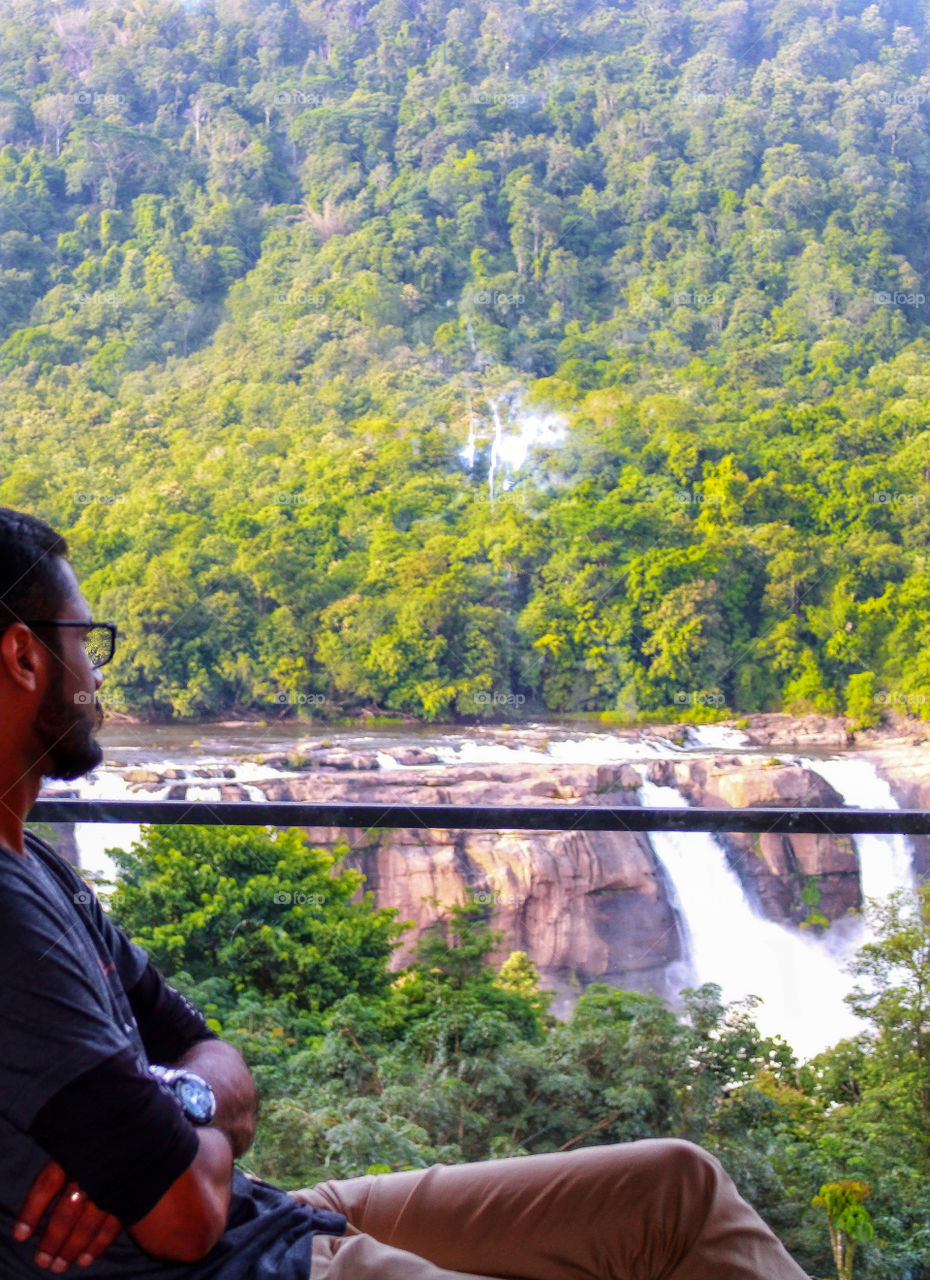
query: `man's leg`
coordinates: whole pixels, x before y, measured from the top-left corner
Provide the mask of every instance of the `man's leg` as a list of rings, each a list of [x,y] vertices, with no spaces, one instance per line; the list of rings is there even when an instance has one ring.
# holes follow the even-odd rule
[[[741,1198],[717,1160],[695,1145],[675,1140],[652,1140],[555,1153],[326,1182],[293,1194],[299,1199],[344,1213],[356,1231],[450,1271],[511,1280],[804,1280],[804,1274],[757,1215]]]

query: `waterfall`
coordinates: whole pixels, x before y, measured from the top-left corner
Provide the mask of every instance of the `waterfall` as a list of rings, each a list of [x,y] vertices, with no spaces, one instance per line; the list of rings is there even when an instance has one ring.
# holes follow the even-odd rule
[[[487,397],[487,402],[491,411],[494,429],[490,452],[489,471],[488,477],[489,497],[493,503],[495,496],[495,482],[497,471],[501,461],[501,454],[503,438],[503,426],[499,408],[496,399],[492,397]]]
[[[730,751],[744,749],[748,742],[747,736],[744,732],[725,725],[709,725],[689,725],[687,731],[687,741],[690,746],[713,750]]]
[[[467,442],[459,451],[459,456],[467,469],[473,471],[477,460],[479,443],[487,448],[489,497],[492,503],[499,493],[512,487],[514,476],[526,467],[532,448],[539,446],[556,448],[564,442],[568,424],[560,413],[523,408],[523,387],[511,385],[510,389],[500,393],[484,392],[484,399],[489,411],[490,423],[481,430],[469,405],[469,425]]]
[[[475,420],[474,416],[470,411],[469,416],[469,427],[467,443],[462,453],[463,459],[469,471],[474,470],[477,454],[477,444],[475,428]]]
[[[898,890],[912,891],[915,885],[910,844],[906,836],[900,834],[892,835],[861,834],[851,837],[858,852],[860,867],[860,882],[863,898],[883,899]],[[845,756],[826,759],[800,759],[799,764],[824,778],[842,797],[845,805],[853,808],[893,810],[899,808],[888,783],[881,778],[871,762],[860,757]]]
[[[694,986],[713,981],[722,988],[724,1001],[735,1001],[754,994],[763,1000],[752,1015],[764,1034],[783,1036],[803,1060],[841,1039],[864,1029],[842,1000],[853,984],[822,942],[756,915],[722,847],[710,833],[655,832],[649,836],[654,850],[673,886],[685,921]],[[686,802],[676,789],[643,782],[642,801],[648,807],[686,807]]]
[[[207,780],[187,783],[172,779],[160,787],[143,792],[125,779],[122,769],[101,767],[89,775],[63,785],[52,782],[43,789],[43,797],[67,796],[75,794],[81,799],[107,800],[140,799],[155,801],[166,799],[171,789],[186,785],[185,800],[209,803],[221,801],[220,786]],[[81,870],[99,876],[112,883],[116,876],[116,865],[106,852],[109,847],[128,851],[140,837],[141,825],[132,823],[77,823],[73,829]],[[278,772],[247,761],[234,765],[234,781],[243,787],[249,800],[265,801],[264,792],[253,783]],[[155,770],[179,767],[176,762],[163,758],[152,763]],[[229,762],[222,761],[223,766],[229,768]]]

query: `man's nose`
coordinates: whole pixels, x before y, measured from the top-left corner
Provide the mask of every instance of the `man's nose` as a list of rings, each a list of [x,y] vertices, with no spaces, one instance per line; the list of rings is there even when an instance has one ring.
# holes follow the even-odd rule
[[[104,671],[100,668],[95,668],[93,671],[94,682],[95,686],[95,691],[99,690],[104,680]]]

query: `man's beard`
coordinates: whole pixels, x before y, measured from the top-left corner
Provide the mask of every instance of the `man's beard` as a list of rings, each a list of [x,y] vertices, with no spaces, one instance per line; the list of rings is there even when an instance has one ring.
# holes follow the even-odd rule
[[[57,666],[37,712],[34,728],[39,741],[46,753],[47,764],[43,769],[43,775],[55,779],[72,780],[89,772],[100,764],[104,754],[94,734],[103,720],[101,706],[95,694],[86,695],[93,701],[95,712],[93,724],[86,717],[87,706],[73,703],[69,705],[63,693],[63,669]]]

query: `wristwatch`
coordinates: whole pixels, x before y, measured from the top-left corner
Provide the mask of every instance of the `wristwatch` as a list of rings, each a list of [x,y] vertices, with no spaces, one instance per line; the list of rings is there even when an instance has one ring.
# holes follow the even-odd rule
[[[193,1072],[183,1069],[150,1064],[148,1068],[149,1073],[172,1094],[189,1120],[196,1125],[207,1125],[214,1119],[216,1112],[216,1100],[214,1092],[205,1079]]]

